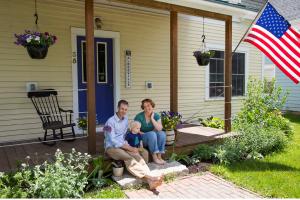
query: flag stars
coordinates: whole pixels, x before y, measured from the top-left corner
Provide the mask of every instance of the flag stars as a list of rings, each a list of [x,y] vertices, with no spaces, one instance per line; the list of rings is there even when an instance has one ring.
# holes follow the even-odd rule
[[[269,2],[261,15],[258,21],[257,20],[257,25],[258,25],[264,28],[277,37],[280,38],[290,26],[289,22],[286,21],[273,7]]]

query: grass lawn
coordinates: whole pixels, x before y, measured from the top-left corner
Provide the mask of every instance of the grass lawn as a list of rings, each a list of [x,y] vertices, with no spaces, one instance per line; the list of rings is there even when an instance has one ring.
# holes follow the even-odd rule
[[[122,198],[126,198],[126,196],[122,189],[115,183],[108,187],[97,190],[95,190],[85,193],[83,198],[94,198],[92,199],[98,198],[102,198],[109,199],[118,198],[118,199]]]
[[[293,123],[295,133],[293,138],[284,152],[271,155],[262,160],[247,160],[239,163],[235,163],[229,166],[217,165],[212,166],[211,171],[216,174],[220,175],[229,180],[241,186],[256,192],[264,196],[280,198],[300,198],[300,116],[287,115],[286,117]]]

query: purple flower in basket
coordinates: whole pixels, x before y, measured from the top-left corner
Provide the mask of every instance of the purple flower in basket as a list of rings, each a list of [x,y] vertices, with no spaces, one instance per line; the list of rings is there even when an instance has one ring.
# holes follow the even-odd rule
[[[107,125],[103,127],[103,131],[110,133],[112,130],[113,129],[109,126]]]
[[[177,130],[180,129],[184,128],[184,126],[182,122],[179,122],[179,124],[177,124],[176,128]]]
[[[42,47],[48,47],[54,44],[57,39],[58,38],[54,35],[52,35],[47,32],[43,33],[39,32],[34,32],[29,30],[25,30],[23,34],[14,34],[16,41],[14,42],[16,45],[20,45],[25,47],[29,46]]]
[[[172,130],[176,129],[181,120],[182,116],[179,113],[171,111],[162,111],[161,113],[161,117],[162,123],[164,130]]]

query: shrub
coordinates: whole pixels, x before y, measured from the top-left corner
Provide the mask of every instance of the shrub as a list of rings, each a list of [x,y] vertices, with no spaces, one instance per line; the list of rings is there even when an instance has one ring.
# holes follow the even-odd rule
[[[283,150],[287,143],[287,138],[283,132],[276,128],[272,128],[258,129],[258,125],[250,124],[243,128],[245,129],[240,131],[238,136],[231,138],[225,139],[224,144],[220,145],[216,150],[215,155],[221,163],[227,164],[238,161],[244,159],[258,159],[262,158],[266,155],[275,152]]]
[[[246,98],[243,102],[242,110],[234,117],[233,122],[233,127],[235,131],[239,131],[244,129],[248,124],[254,124],[259,125],[259,129],[268,128],[277,128],[283,131],[287,135],[292,135],[293,131],[289,121],[283,117],[281,111],[286,101],[288,93],[283,91],[279,85],[277,88],[275,79],[270,82],[265,81],[263,82],[254,78],[250,78],[247,89],[248,93]]]
[[[199,120],[200,124],[206,127],[216,128],[220,129],[224,129],[224,121],[221,119],[216,117],[210,116],[212,117],[209,117],[206,119],[199,118]]]
[[[201,144],[199,145],[194,149],[192,154],[192,158],[196,159],[200,161],[205,161],[212,160],[215,152],[215,148],[212,146],[210,146],[205,144]]]
[[[233,120],[233,128],[237,135],[237,136],[225,139],[224,143],[217,148],[215,155],[221,163],[225,163],[226,164],[244,159],[258,159],[270,153],[283,150],[287,143],[287,139],[293,132],[289,121],[283,117],[280,111],[285,103],[287,97],[287,93],[283,91],[281,87],[276,87],[275,79],[274,81],[267,83],[251,78],[248,85],[248,93],[246,98],[243,102],[243,105],[241,110]]]

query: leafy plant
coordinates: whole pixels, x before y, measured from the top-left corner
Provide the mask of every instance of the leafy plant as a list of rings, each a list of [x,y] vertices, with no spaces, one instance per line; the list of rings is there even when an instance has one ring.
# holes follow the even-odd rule
[[[88,179],[89,184],[87,185],[86,190],[90,190],[89,189],[94,187],[99,188],[101,188],[109,185],[109,181],[108,177],[111,176],[111,163],[107,164],[105,163],[103,155],[93,159],[92,162],[93,171],[89,174]]]
[[[15,44],[18,45],[25,46],[23,47],[31,46],[42,47],[40,46],[47,47],[48,47],[52,45],[57,41],[57,37],[54,35],[52,35],[47,32],[44,33],[40,32],[34,32],[29,30],[25,30],[25,33],[21,34],[15,34],[16,41]]]
[[[82,117],[78,119],[77,123],[79,128],[83,130],[86,130],[87,128],[87,118],[86,117]]]
[[[192,158],[196,159],[200,161],[205,161],[212,160],[215,152],[215,148],[212,146],[205,144],[201,144],[199,145],[194,149],[192,154]]]
[[[4,198],[80,198],[82,195],[87,184],[87,165],[91,155],[78,153],[73,148],[71,153],[64,154],[58,149],[55,154],[55,161],[52,163],[45,162],[41,165],[37,165],[32,168],[27,163],[22,163],[20,170],[13,174],[0,174],[0,196]]]
[[[179,123],[181,121],[182,117],[179,113],[175,112],[167,111],[162,111],[161,114],[161,119],[163,127],[166,130],[174,130]]]
[[[195,51],[194,54],[195,57],[201,57],[199,56],[210,58],[214,56],[215,52],[211,50],[206,50],[208,51]]]
[[[224,144],[219,146],[216,150],[215,155],[221,163],[227,164],[241,160],[246,159],[260,159],[264,158],[264,156],[274,152],[277,152],[282,150],[286,147],[287,143],[287,138],[282,131],[273,128],[267,129],[262,129],[258,131],[257,126],[249,125],[240,135],[234,138],[227,138],[224,143]]]
[[[28,198],[30,197],[29,192],[30,188],[30,184],[33,179],[31,175],[30,171],[20,171],[22,172],[11,173],[5,174],[1,172],[0,173],[0,198]]]
[[[200,124],[206,127],[216,128],[220,129],[224,129],[224,121],[221,119],[216,117],[210,116],[212,117],[209,117],[206,119],[199,118],[199,120]]]
[[[179,154],[173,153],[172,154],[169,159],[172,161],[176,161],[188,166],[191,165],[195,164],[199,162],[200,161],[195,158],[192,158],[187,155],[183,154],[177,155]]]
[[[285,104],[287,98],[288,92],[284,92],[280,86],[276,86],[276,82],[274,78],[271,82],[257,80],[253,78],[250,78],[247,89],[248,93],[246,98],[243,102],[242,110],[234,117],[233,126],[234,130],[238,131],[242,130],[249,124],[255,124],[260,126],[257,128],[267,128],[271,127],[280,129],[288,136],[292,135],[293,131],[289,121],[282,116],[281,110]]]
[[[58,149],[55,154],[55,162],[53,163],[44,162],[42,165],[36,165],[33,169],[34,182],[31,183],[31,192],[34,197],[41,198],[79,198],[83,195],[85,186],[87,185],[87,177],[88,173],[87,170],[88,162],[91,157],[87,154],[82,154],[74,149],[72,149],[72,152],[68,154],[63,153]]]
[[[233,124],[234,130],[237,134],[237,136],[225,139],[224,143],[216,149],[215,155],[221,163],[227,164],[244,159],[260,159],[267,155],[277,151],[282,151],[287,144],[287,139],[293,132],[288,120],[283,117],[280,111],[282,109],[287,97],[287,93],[282,91],[281,87],[277,87],[274,80],[268,83],[251,78],[248,85],[248,93],[246,99],[243,101],[243,105],[241,110],[233,120]]]

